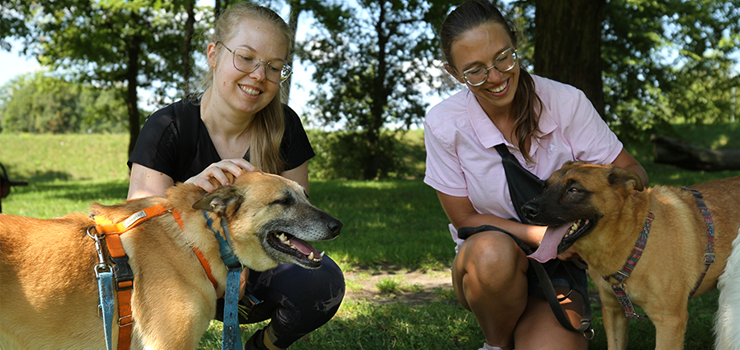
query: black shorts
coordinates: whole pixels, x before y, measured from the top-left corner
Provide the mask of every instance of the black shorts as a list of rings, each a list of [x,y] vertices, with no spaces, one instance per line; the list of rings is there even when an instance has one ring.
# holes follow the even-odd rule
[[[550,279],[553,286],[563,286],[578,292],[582,297],[587,298],[588,285],[586,270],[579,267],[571,261],[564,261],[557,259],[553,259],[542,264]],[[527,271],[528,287],[528,294],[536,296],[544,300],[546,300],[542,285],[534,269],[531,265],[540,263],[530,259],[530,266]],[[529,250],[523,248],[528,247],[530,251],[535,251],[524,243],[517,237],[507,232],[504,232],[516,242],[518,246],[526,252]]]

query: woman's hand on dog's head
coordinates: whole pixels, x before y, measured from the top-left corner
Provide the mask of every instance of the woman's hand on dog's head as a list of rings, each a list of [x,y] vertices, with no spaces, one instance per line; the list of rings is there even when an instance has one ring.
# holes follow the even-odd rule
[[[193,184],[203,189],[208,192],[210,192],[221,186],[229,185],[233,183],[234,178],[242,174],[243,171],[255,171],[259,170],[246,160],[238,158],[240,159],[226,159],[210,165],[199,174],[188,179],[185,183]]]

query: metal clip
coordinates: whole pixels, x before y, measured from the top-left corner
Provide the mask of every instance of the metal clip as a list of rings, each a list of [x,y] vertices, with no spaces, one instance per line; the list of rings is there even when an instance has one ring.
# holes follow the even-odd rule
[[[584,338],[589,341],[592,340],[595,336],[595,332],[593,328],[590,329],[584,332],[583,333]]]
[[[98,264],[94,268],[95,273],[98,278],[102,272],[106,272],[111,270],[111,266],[106,263],[102,249],[101,240],[104,239],[104,236],[99,236],[91,233],[95,226],[92,226],[87,229],[87,235],[94,240],[95,245],[98,258]]]
[[[705,264],[711,264],[715,262],[716,258],[716,257],[715,253],[705,253],[704,256],[704,260]]]

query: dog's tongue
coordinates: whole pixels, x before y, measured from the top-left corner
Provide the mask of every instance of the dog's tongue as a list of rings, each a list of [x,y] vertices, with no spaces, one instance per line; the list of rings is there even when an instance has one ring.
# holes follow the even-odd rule
[[[534,253],[528,256],[530,258],[542,263],[556,258],[558,246],[567,232],[568,232],[573,223],[570,223],[565,225],[556,227],[548,227],[539,247]]]
[[[290,241],[292,245],[302,253],[308,256],[313,252],[315,257],[319,257],[320,253],[314,248],[311,245],[304,241],[297,238],[291,238]]]

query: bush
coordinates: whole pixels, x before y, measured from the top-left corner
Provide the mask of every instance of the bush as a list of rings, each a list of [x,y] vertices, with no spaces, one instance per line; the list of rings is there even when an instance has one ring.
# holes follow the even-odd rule
[[[399,133],[392,131],[382,131],[379,142],[380,146],[379,150],[373,150],[363,132],[351,131],[326,132],[317,130],[308,130],[309,138],[316,153],[316,157],[309,162],[309,172],[311,179],[321,180],[338,179],[362,180],[404,178],[415,174],[410,160],[404,157],[403,151],[405,146],[399,138]],[[368,168],[372,164],[377,171],[368,179]]]

